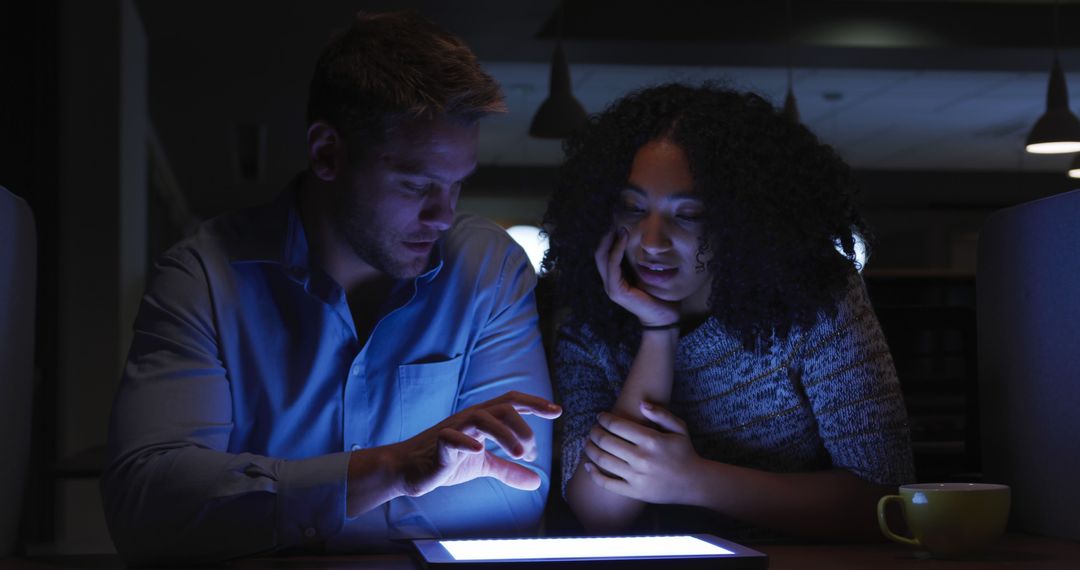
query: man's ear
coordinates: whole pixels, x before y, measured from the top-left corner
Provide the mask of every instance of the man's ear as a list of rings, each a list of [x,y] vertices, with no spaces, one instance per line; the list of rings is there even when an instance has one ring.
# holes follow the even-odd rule
[[[346,154],[345,142],[334,127],[322,121],[316,121],[309,126],[307,133],[308,156],[311,170],[316,177],[326,182],[331,182],[335,180],[345,166]]]

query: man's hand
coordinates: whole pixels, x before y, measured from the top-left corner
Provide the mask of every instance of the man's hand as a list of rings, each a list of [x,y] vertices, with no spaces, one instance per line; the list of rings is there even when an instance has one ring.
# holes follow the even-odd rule
[[[410,496],[420,496],[438,487],[454,485],[480,477],[493,477],[514,488],[532,491],[540,486],[540,479],[536,473],[518,464],[499,457],[485,450],[484,440],[493,440],[511,457],[531,462],[538,456],[532,431],[521,415],[530,414],[547,419],[557,418],[562,412],[558,406],[542,398],[517,392],[510,392],[495,399],[467,408],[412,438],[390,447],[396,448],[402,470],[401,493]]]
[[[546,419],[555,419],[563,412],[559,406],[540,397],[513,391],[491,400],[465,409],[406,441],[380,448],[355,452],[350,462],[348,516],[356,516],[397,496],[421,496],[439,487],[460,484],[479,477],[493,477],[514,488],[532,491],[541,484],[539,475],[526,467],[499,457],[485,449],[485,440],[493,440],[513,458],[531,462],[538,456],[533,433],[521,415],[530,414]]]
[[[641,289],[633,286],[626,279],[621,266],[628,240],[628,232],[620,227],[615,232],[610,232],[603,237],[594,255],[595,262],[604,286],[605,291],[611,300],[636,316],[644,326],[660,326],[672,324],[679,320],[679,307],[677,303],[661,300]]]
[[[601,413],[586,442],[585,451],[589,461],[584,467],[595,484],[613,493],[650,503],[675,504],[694,504],[696,474],[703,460],[695,451],[690,441],[685,422],[660,405],[641,403],[642,414],[660,429],[654,429],[608,413]]]

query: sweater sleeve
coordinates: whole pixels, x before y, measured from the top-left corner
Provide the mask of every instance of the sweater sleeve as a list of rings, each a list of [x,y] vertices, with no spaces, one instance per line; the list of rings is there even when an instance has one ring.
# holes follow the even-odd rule
[[[553,368],[554,383],[564,412],[559,421],[561,438],[562,492],[565,497],[567,483],[577,468],[584,448],[585,439],[600,412],[609,410],[614,406],[623,380],[616,377],[615,364],[611,358],[603,358],[595,352],[602,343],[584,325],[569,324],[560,330],[554,351]]]
[[[887,343],[871,305],[862,278],[853,274],[848,290],[841,300],[835,316],[822,319],[810,332],[803,346],[802,383],[816,418],[820,435],[834,467],[845,469],[864,479],[878,484],[897,485],[914,481],[914,469],[907,416],[892,358]]]

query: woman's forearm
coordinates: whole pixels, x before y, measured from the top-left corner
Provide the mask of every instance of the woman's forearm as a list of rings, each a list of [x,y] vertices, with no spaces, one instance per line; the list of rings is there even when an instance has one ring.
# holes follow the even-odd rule
[[[627,378],[611,411],[618,416],[644,423],[645,419],[640,410],[640,402],[647,401],[666,405],[670,399],[673,377],[674,355],[678,340],[678,329],[643,331],[641,343],[633,361]],[[595,485],[583,467],[588,458],[583,456],[567,487],[567,501],[587,530],[594,533],[617,532],[629,526],[640,514],[644,507],[643,502],[610,492]]]
[[[598,534],[616,533],[626,528],[639,516],[645,503],[604,490],[593,483],[584,467],[587,458],[583,457],[574,474],[567,484],[566,497],[568,502],[578,519],[589,533]]]
[[[701,459],[690,486],[695,490],[691,503],[749,523],[788,534],[808,538],[862,540],[882,539],[876,519],[876,503],[883,494],[895,493],[897,489],[870,483],[843,469],[797,473],[773,473]]]
[[[642,422],[646,421],[640,410],[640,402],[646,401],[666,406],[670,400],[673,380],[674,359],[679,333],[677,329],[647,330],[642,332],[641,343],[633,361],[627,378],[611,411],[617,415]]]

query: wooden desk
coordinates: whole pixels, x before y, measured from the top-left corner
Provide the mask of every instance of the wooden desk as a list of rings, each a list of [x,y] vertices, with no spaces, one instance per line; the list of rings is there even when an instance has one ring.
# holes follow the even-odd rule
[[[1080,570],[1080,543],[1028,535],[1008,534],[992,550],[977,558],[966,560],[939,560],[918,558],[912,549],[892,543],[857,545],[762,545],[753,547],[769,555],[771,570],[963,570],[1021,568],[1027,570]]]
[[[920,559],[908,548],[890,543],[859,545],[796,545],[792,544],[756,545],[752,547],[769,555],[771,570],[990,570],[1013,568],[1029,570],[1061,570],[1080,569],[1080,543],[1025,535],[1009,534],[988,553],[980,558],[960,561]],[[255,558],[238,560],[220,567],[238,570],[416,570],[421,567],[406,554],[386,555],[341,555]],[[122,562],[116,555],[89,555],[26,559],[0,559],[0,570],[58,570],[62,569],[109,570],[125,568]]]

